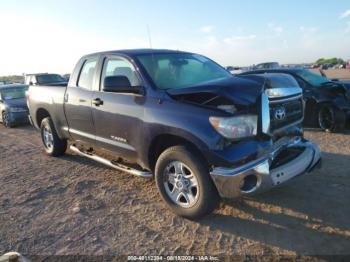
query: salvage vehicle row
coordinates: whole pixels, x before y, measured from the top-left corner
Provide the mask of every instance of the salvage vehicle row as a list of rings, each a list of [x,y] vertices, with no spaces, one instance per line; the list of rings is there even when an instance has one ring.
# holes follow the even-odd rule
[[[280,67],[280,68],[256,70],[243,73],[242,75],[253,75],[271,73],[281,73],[290,75],[295,79],[303,90],[303,96],[306,104],[305,111],[305,125],[309,126],[318,127],[326,131],[333,132],[339,132],[343,130],[347,122],[350,118],[350,83],[337,80],[329,80],[323,76],[306,69],[296,68],[284,68]]]

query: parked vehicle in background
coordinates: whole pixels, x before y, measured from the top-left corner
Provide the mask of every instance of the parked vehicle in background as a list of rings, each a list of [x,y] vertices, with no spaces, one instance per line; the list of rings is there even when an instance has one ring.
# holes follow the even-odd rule
[[[46,153],[52,156],[60,156],[66,151],[68,139],[72,144],[71,149],[75,152],[122,171],[143,177],[150,177],[154,174],[161,197],[176,214],[190,218],[197,218],[211,212],[217,205],[220,197],[235,198],[264,191],[311,170],[321,161],[318,146],[303,138],[301,124],[303,117],[302,91],[295,80],[287,75],[271,74],[264,76],[235,77],[213,61],[201,55],[177,51],[140,49],[97,53],[85,56],[77,63],[67,87],[30,86],[28,97],[31,118],[35,127],[41,130],[42,139]]]
[[[50,85],[59,86],[66,86],[68,82],[65,78],[58,74],[40,73],[36,74],[26,74],[25,79],[25,84],[28,85],[39,85],[52,86]]]
[[[239,74],[243,72],[242,68],[239,67],[229,66],[225,68],[227,69],[226,70],[230,72],[230,73],[234,75]]]
[[[280,66],[278,62],[267,62],[265,63],[261,63],[253,66],[253,68],[254,70],[267,69],[279,68]]]
[[[7,85],[3,86],[0,86],[0,119],[5,127],[13,127],[18,124],[28,123],[28,117],[29,113],[28,108],[26,102],[25,94],[28,89],[28,85]]]
[[[243,73],[242,75],[256,75],[268,73],[281,73],[288,74],[294,77],[303,90],[304,99],[306,103],[304,124],[312,126],[318,126],[326,131],[333,132],[339,132],[343,130],[347,121],[350,117],[350,83],[339,81],[332,81],[326,78],[324,74],[322,75],[317,74],[309,70],[293,68],[281,68],[277,69],[260,70]]]
[[[336,65],[332,63],[324,63],[326,64],[322,64],[321,67],[322,70],[335,69],[336,67]]]
[[[12,84],[10,82],[6,81],[0,81],[0,86],[1,86]]]

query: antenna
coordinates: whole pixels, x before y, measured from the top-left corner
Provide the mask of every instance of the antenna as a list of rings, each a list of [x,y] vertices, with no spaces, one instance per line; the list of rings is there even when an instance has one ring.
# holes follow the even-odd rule
[[[147,30],[149,41],[151,51],[152,50],[151,52],[153,64],[157,64],[156,63],[154,56],[152,45],[151,35],[149,25],[147,23]]]
[[[146,28],[147,26],[147,31],[148,35],[150,48],[153,49],[152,47],[152,43],[150,29],[148,23],[147,25]]]

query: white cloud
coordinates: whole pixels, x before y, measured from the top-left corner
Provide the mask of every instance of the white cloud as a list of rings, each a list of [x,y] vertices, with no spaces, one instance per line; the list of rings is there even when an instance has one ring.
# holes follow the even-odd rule
[[[310,27],[300,26],[299,29],[301,32],[306,34],[315,33],[319,30],[318,29],[317,27]]]
[[[213,32],[214,28],[214,26],[210,25],[206,25],[208,26],[204,26],[200,28],[200,31],[203,33],[209,33]]]
[[[223,39],[225,40],[223,40],[226,44],[230,44],[240,41],[252,40],[256,39],[256,35],[252,34],[251,35],[247,35],[237,36],[227,37]]]
[[[349,9],[345,11],[338,17],[341,19],[343,19],[347,17],[350,17],[350,9]]]
[[[274,32],[274,33],[279,35],[280,34],[284,31],[283,27],[278,25],[276,25],[273,23],[269,23],[268,26],[270,30]]]

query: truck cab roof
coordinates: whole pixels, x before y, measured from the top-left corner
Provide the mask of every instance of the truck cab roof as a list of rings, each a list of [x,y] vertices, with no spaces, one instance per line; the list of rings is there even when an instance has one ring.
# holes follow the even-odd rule
[[[130,56],[140,55],[149,54],[162,54],[177,53],[181,53],[188,54],[192,52],[178,51],[179,50],[160,49],[149,49],[145,48],[147,49],[130,49],[116,50],[106,51],[94,53],[89,54],[84,57],[91,56],[104,54],[108,55],[117,54],[122,54]]]

